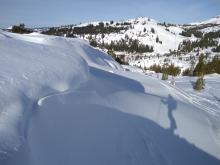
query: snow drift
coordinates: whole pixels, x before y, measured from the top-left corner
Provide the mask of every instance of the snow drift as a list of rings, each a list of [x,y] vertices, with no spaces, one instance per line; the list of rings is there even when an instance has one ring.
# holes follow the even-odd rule
[[[12,34],[0,31],[0,47],[1,53],[0,68],[0,115],[0,153],[5,154],[12,150],[17,150],[23,141],[23,130],[25,126],[24,122],[26,120],[25,116],[30,112],[31,106],[37,102],[41,98],[53,93],[55,93],[77,88],[80,84],[85,83],[88,79],[89,68],[86,60],[90,62],[91,65],[101,66],[106,69],[111,66],[114,67],[118,67],[118,64],[108,57],[86,45],[87,44],[80,40],[70,40],[57,37],[48,37],[38,34],[24,35]],[[90,54],[86,53],[90,50]]]

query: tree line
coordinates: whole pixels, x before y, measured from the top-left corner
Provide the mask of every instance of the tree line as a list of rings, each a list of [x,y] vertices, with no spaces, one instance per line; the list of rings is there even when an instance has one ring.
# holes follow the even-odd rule
[[[181,69],[178,67],[174,66],[174,64],[168,65],[164,65],[162,66],[154,64],[155,65],[152,65],[149,69],[156,72],[157,73],[162,73],[166,75],[170,75],[175,76],[179,75],[181,73]]]
[[[98,25],[88,24],[90,25],[79,27],[81,26],[73,26],[69,28],[69,27],[58,28],[52,27],[42,32],[43,34],[54,35],[63,36],[64,34],[68,37],[75,37],[77,35],[82,35],[89,34],[94,35],[101,34],[118,33],[123,30],[127,30],[128,28],[128,26],[112,26],[110,22],[110,24],[105,24],[102,22],[101,21]],[[124,22],[123,24],[125,24]]]
[[[104,43],[99,47],[105,48],[109,50],[119,51],[123,52],[134,53],[138,53],[153,52],[153,47],[146,44],[146,45],[139,42],[139,40],[135,39],[129,39],[127,43],[126,40],[122,39],[118,41],[111,41],[111,43],[110,44],[106,43]]]
[[[194,89],[197,90],[205,89],[204,88],[205,86],[204,75],[209,74],[216,73],[220,74],[220,58],[216,56],[210,61],[206,62],[205,61],[205,57],[202,53],[199,58],[199,60],[193,71],[192,71],[189,69],[185,70],[183,73],[184,76],[196,76],[198,77],[194,85]]]
[[[215,32],[210,32],[203,35],[200,39],[195,41],[185,40],[179,45],[178,51],[186,53],[190,52],[198,48],[204,48],[213,47],[212,50],[214,52],[220,52],[220,45],[218,45],[218,41],[215,40],[218,38],[220,38],[220,30]]]
[[[25,27],[25,24],[22,23],[22,24],[12,26],[11,32],[16,33],[17,33],[21,34],[30,33],[34,31],[30,29]]]

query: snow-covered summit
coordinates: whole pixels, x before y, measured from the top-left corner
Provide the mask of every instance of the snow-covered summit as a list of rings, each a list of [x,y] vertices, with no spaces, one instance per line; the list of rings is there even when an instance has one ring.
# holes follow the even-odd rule
[[[134,23],[146,24],[147,23],[159,23],[159,22],[149,17],[140,17],[136,18],[127,20],[127,22]]]
[[[196,22],[190,24],[192,25],[198,25],[211,24],[220,24],[220,15],[216,16],[215,16],[210,19],[200,22]]]
[[[13,26],[10,26],[5,29],[9,30],[12,30]]]
[[[160,54],[170,53],[170,50],[177,50],[179,43],[183,41],[186,37],[180,35],[180,34],[183,30],[180,26],[176,25],[171,25],[167,27],[161,24],[157,21],[153,19],[146,17],[138,17],[140,18],[131,19],[124,21],[119,21],[115,22],[110,26],[117,27],[127,27],[127,29],[118,33],[113,33],[105,34],[104,39],[102,35],[102,34],[95,35],[97,41],[100,42],[109,43],[119,41],[123,39],[125,40],[127,36],[130,39],[137,39],[141,44],[152,46],[154,49],[155,54],[159,53]],[[85,26],[89,24],[91,24],[95,26],[99,24],[98,22],[90,22],[92,23],[87,23],[79,25],[80,27]],[[91,36],[89,35],[85,35],[83,38],[86,39]],[[106,23],[110,24],[110,20],[109,22],[104,21],[103,23],[106,24]],[[78,37],[82,38],[82,36],[79,35]],[[157,40],[158,37],[158,42]]]

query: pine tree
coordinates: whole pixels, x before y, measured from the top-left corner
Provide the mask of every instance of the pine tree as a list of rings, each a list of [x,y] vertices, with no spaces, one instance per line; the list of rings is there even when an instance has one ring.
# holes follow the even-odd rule
[[[191,75],[191,71],[190,68],[185,69],[182,73],[182,76],[190,76]]]
[[[12,28],[12,32],[15,33],[21,33],[19,34],[27,33],[31,33],[32,31],[28,29],[25,28],[25,24],[21,23],[23,24],[19,24],[18,26],[14,25]]]
[[[157,35],[156,39],[156,43],[160,42],[159,41],[159,37]]]
[[[168,74],[167,73],[163,73],[162,76],[162,80],[167,80],[168,78]]]
[[[98,45],[97,41],[95,39],[91,39],[93,40],[90,40],[90,45],[94,47],[97,47]]]
[[[204,89],[204,84],[205,86],[203,76],[200,77],[199,76],[194,86],[195,91],[196,90],[200,90]]]
[[[154,33],[155,33],[155,32],[154,28],[151,28],[151,32]]]
[[[200,76],[200,77],[204,75],[205,64],[204,63],[204,54],[201,54],[199,58],[199,61],[194,70],[194,71],[193,75],[196,76]]]

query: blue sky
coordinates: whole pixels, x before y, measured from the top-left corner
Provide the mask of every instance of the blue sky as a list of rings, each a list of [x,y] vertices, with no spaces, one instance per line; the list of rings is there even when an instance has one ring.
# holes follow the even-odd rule
[[[163,22],[164,21],[172,23],[186,23],[205,20],[210,18],[213,16],[220,15],[220,0],[0,0],[0,27],[7,27],[10,25],[21,23],[24,23],[28,26],[46,26],[66,24],[76,24],[82,22],[101,20],[121,20],[143,16],[146,16]]]

